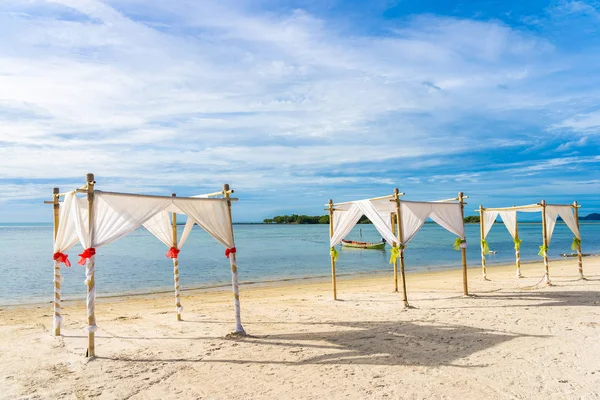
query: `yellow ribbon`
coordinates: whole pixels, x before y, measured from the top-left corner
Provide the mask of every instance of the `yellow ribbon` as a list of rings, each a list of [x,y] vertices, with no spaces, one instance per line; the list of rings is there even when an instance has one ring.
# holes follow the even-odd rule
[[[335,261],[337,260],[339,256],[339,253],[333,246],[330,250],[330,255],[334,262]]]
[[[400,251],[399,247],[393,246],[391,249],[391,254],[389,262],[390,264],[394,264],[394,262],[396,259],[400,257]]]
[[[482,252],[484,255],[488,255],[490,251],[489,248],[489,246],[486,240],[485,239],[481,241],[482,248]]]
[[[515,247],[514,245],[515,250],[519,251],[521,246],[522,240],[518,239],[514,239],[514,240]]]
[[[466,243],[466,239],[461,239],[460,237],[456,239],[453,245],[453,249],[457,251],[460,251],[461,249],[461,245],[462,243]]]
[[[581,239],[574,237],[571,247],[571,250],[577,250],[581,244]]]
[[[542,257],[543,257],[547,254],[548,248],[547,246],[539,246],[540,251],[539,251],[538,255]]]

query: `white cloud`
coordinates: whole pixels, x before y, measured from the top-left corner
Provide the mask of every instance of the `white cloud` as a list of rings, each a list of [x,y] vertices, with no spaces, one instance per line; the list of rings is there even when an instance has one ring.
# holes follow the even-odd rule
[[[551,75],[568,67],[550,42],[494,21],[474,21],[427,16],[406,20],[387,36],[348,35],[331,22],[301,10],[279,13],[258,10],[238,2],[196,1],[57,0],[28,2],[4,1],[0,9],[0,175],[4,179],[69,180],[92,170],[101,179],[148,191],[178,186],[189,187],[219,185],[226,180],[250,192],[279,184],[297,188],[353,183],[392,185],[393,178],[377,176],[375,164],[404,162],[408,166],[436,167],[445,164],[448,156],[468,151],[527,144],[523,138],[508,140],[470,120],[489,121],[515,109],[546,110],[558,102],[569,102],[576,94],[563,90],[550,94],[538,90]],[[28,192],[45,196],[48,187],[28,182]],[[478,181],[477,173],[460,173],[455,181]],[[333,169],[344,171],[344,177],[330,174]],[[0,190],[0,201],[15,199],[4,194]],[[364,170],[375,171],[366,179]]]

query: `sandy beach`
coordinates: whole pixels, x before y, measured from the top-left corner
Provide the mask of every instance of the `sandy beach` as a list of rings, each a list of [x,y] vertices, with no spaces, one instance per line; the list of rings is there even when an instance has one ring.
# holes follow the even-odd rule
[[[0,398],[31,398],[169,399],[174,398],[238,399],[259,398],[336,399],[340,398],[377,399],[535,399],[599,399],[600,393],[600,257],[586,257],[584,264],[587,281],[577,280],[576,259],[551,262],[552,287],[534,286],[543,275],[542,263],[525,264],[522,269],[525,279],[515,280],[513,265],[488,268],[489,283],[482,281],[479,268],[469,268],[470,297],[463,297],[460,270],[407,275],[410,310],[402,308],[401,295],[393,292],[392,275],[339,278],[337,302],[332,300],[330,282],[295,282],[241,286],[242,319],[248,338],[228,338],[234,326],[232,298],[229,290],[183,291],[184,321],[177,323],[172,296],[167,294],[99,299],[97,309],[96,359],[86,360],[85,310],[83,302],[63,302],[64,324],[61,337],[52,336],[51,304],[2,307],[0,315]]]

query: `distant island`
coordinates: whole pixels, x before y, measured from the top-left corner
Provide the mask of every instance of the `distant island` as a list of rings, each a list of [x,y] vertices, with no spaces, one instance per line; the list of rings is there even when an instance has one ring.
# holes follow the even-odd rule
[[[580,217],[579,219],[581,220],[590,221],[600,221],[600,213],[592,213],[584,217]]]
[[[292,215],[275,216],[275,217],[263,220],[263,224],[329,224],[329,215],[313,216],[292,214]],[[600,213],[592,213],[584,217],[580,217],[579,220],[584,221],[600,221]],[[476,216],[468,216],[464,217],[464,222],[468,224],[476,224],[480,223],[480,218],[477,214]],[[364,214],[358,222],[360,224],[371,224],[370,220]],[[562,222],[562,218],[558,217],[557,221]],[[534,222],[536,221],[523,221],[523,223]]]
[[[263,224],[329,224],[329,215],[315,216],[301,215],[293,214],[291,215],[275,216],[275,217],[263,220]],[[468,216],[464,218],[465,223],[479,223],[481,217],[477,216]],[[361,224],[370,224],[371,222],[367,217],[363,215],[358,223]]]

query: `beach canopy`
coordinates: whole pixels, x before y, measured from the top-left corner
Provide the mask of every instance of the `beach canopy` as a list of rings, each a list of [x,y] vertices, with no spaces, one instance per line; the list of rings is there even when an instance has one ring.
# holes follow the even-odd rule
[[[94,278],[96,249],[115,241],[143,226],[170,248],[167,256],[173,259],[174,267],[175,290],[178,320],[181,320],[182,307],[180,301],[178,267],[178,253],[186,241],[194,225],[198,225],[226,248],[225,255],[229,258],[232,275],[236,324],[235,332],[245,334],[241,323],[236,252],[231,216],[231,200],[229,186],[225,184],[223,192],[191,197],[159,196],[106,192],[94,190],[93,175],[85,188],[65,193],[63,202],[59,203],[57,189],[55,193],[55,233],[54,249],[55,271],[55,306],[54,320],[55,334],[60,334],[60,327],[62,319],[60,312],[60,263],[70,266],[66,252],[79,242],[84,249],[78,263],[86,267],[86,283],[88,287],[87,304],[88,323],[87,330],[91,337],[88,356],[93,356],[93,333],[97,329],[94,312],[96,293]],[[187,220],[182,237],[177,241],[176,225],[175,218],[176,214],[186,214]],[[219,194],[225,197],[210,197]],[[173,219],[169,218],[169,213],[173,214]]]
[[[466,248],[466,240],[464,224],[464,205],[462,192],[457,198],[430,202],[424,202],[400,200],[400,195],[397,188],[393,195],[334,204],[332,200],[328,203],[330,215],[330,251],[332,266],[332,276],[335,300],[337,298],[335,264],[339,254],[335,248],[351,231],[363,215],[369,219],[385,241],[392,246],[392,256],[390,262],[394,264],[395,290],[398,291],[397,280],[397,258],[401,259],[403,291],[403,299],[407,307],[404,271],[404,250],[425,222],[429,218],[447,230],[456,235],[455,248],[458,250]],[[464,278],[465,295],[467,294],[466,279],[466,257],[463,261],[465,271]],[[395,219],[398,227],[394,233]]]
[[[498,216],[500,217],[512,237],[515,244],[515,252],[517,269],[516,274],[517,278],[522,277],[520,269],[520,249],[522,241],[519,238],[518,231],[517,212],[522,212],[531,213],[538,212],[542,214],[542,245],[540,249],[539,255],[543,257],[545,266],[545,280],[547,284],[550,284],[548,261],[547,253],[558,217],[560,217],[569,228],[574,235],[572,246],[572,250],[577,250],[578,256],[580,278],[583,278],[583,273],[581,249],[581,237],[578,219],[578,207],[577,202],[571,205],[557,204],[547,204],[544,200],[542,202],[535,204],[502,208],[484,208],[480,205],[480,217],[482,272],[483,278],[487,280],[486,261],[485,257],[489,252],[489,245],[486,239],[492,227]]]

